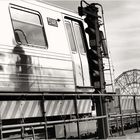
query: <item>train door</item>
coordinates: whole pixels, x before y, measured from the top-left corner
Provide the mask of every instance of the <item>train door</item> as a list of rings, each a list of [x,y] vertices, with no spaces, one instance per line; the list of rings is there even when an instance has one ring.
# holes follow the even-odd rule
[[[80,26],[79,22],[77,22],[73,20],[65,19],[65,23],[68,35],[70,45],[72,53],[74,69],[76,85],[77,86],[81,87],[82,86],[90,86],[90,82],[89,71],[88,63],[86,54],[85,45],[84,39],[81,26]]]

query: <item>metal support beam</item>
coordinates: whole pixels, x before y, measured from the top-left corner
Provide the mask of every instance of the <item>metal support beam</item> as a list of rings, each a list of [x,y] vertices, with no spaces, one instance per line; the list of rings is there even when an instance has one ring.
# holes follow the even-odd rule
[[[134,108],[136,114],[135,119],[136,119],[136,123],[137,131],[135,132],[140,132],[139,127],[138,115],[137,112],[138,114],[136,103],[136,96],[134,94],[133,98]]]
[[[80,138],[80,131],[79,118],[78,110],[77,103],[77,98],[75,98],[74,103],[75,110],[77,122],[77,126],[78,138]]]
[[[3,139],[2,128],[2,119],[0,114],[0,139]]]
[[[98,137],[101,139],[105,139],[109,136],[108,129],[109,128],[108,123],[107,117],[106,118],[102,118],[97,120],[97,124],[98,128],[97,127],[98,131],[97,129],[98,135]],[[96,110],[97,116],[105,116],[103,115],[107,116],[106,108],[106,107],[103,97],[96,97]]]
[[[44,123],[45,135],[45,139],[48,139],[48,135],[47,126],[47,120],[46,116],[45,103],[44,105],[45,101],[44,94],[42,94],[41,106],[42,114],[44,119],[45,125]]]
[[[119,108],[120,114],[121,114],[120,118],[121,124],[122,136],[124,136],[124,134],[125,136],[124,131],[123,119],[122,112],[121,103],[120,96],[118,96]]]
[[[21,139],[24,139],[25,137],[25,129],[23,125],[21,127]],[[21,123],[22,124],[24,124],[24,118],[22,118]]]
[[[33,134],[33,140],[35,139],[35,133],[34,128],[35,127],[31,126],[32,136]]]

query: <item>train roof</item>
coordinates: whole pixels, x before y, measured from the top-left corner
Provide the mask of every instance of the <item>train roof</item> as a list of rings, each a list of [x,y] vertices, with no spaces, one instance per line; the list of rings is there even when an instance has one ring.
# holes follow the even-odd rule
[[[12,1],[16,1],[17,3],[17,1],[21,2],[19,1],[23,2],[38,6],[43,8],[47,8],[52,10],[55,11],[60,12],[64,14],[70,15],[76,17],[80,19],[83,19],[78,15],[78,11],[77,13],[69,9],[67,9],[65,8],[51,3],[39,0],[9,0]]]

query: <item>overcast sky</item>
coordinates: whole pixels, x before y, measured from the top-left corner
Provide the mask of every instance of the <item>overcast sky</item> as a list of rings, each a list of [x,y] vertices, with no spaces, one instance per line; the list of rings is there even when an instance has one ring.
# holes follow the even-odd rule
[[[114,67],[115,71],[115,77],[119,76],[122,72],[132,69],[140,69],[140,0],[94,0],[89,2],[98,2],[103,5],[104,9],[105,19],[106,28],[107,32],[108,45],[110,49],[111,54]],[[69,0],[61,1],[59,0],[55,1],[43,0],[45,1],[49,1],[50,3],[54,3],[58,5],[72,10],[76,12],[77,12],[77,8],[80,3],[80,0],[78,1],[74,0],[68,1]]]

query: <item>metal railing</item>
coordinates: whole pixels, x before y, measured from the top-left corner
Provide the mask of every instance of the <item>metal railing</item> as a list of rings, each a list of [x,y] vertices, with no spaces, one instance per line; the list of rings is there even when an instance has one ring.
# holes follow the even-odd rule
[[[42,96],[44,100],[48,100],[51,97],[63,97],[63,99],[67,98],[73,100],[76,98],[77,99],[85,99],[87,98],[92,100],[95,97],[104,97],[104,102],[106,102],[106,106],[109,102],[108,97],[111,97],[115,100],[111,102],[115,102],[116,98],[117,99],[118,103],[117,109],[119,109],[115,112],[110,112],[108,111],[106,115],[100,116],[96,116],[90,117],[92,116],[85,118],[81,118],[77,116],[77,118],[73,119],[62,120],[52,121],[48,121],[45,119],[44,118],[44,122],[30,123],[24,123],[15,125],[3,125],[1,119],[0,128],[0,134],[1,138],[3,138],[3,134],[10,133],[8,132],[16,131],[21,132],[21,137],[24,137],[24,133],[26,132],[22,131],[26,128],[26,130],[27,130],[31,129],[32,133],[32,137],[35,138],[35,130],[39,128],[45,128],[46,130],[50,127],[59,124],[63,124],[74,123],[72,122],[78,123],[83,122],[96,120],[101,119],[107,119],[107,121],[110,125],[108,129],[108,132],[111,133],[111,122],[114,121],[113,123],[115,123],[112,125],[116,125],[117,131],[118,131],[120,135],[125,135],[125,132],[124,127],[126,124],[125,119],[126,119],[130,118],[130,122],[127,123],[132,123],[136,124],[136,128],[138,133],[139,131],[139,124],[140,118],[139,120],[140,114],[140,113],[138,109],[139,103],[138,104],[140,95],[122,95],[113,93],[103,94],[98,94],[91,92],[67,92],[67,91],[62,93],[62,92],[16,92],[18,93],[12,92],[8,92],[4,91],[0,93],[1,99],[2,101],[3,99],[11,96],[11,97],[15,98],[20,96],[25,98],[26,96],[26,99],[33,97],[34,99],[35,95],[38,99],[42,100]],[[124,103],[123,103],[125,99],[131,99],[131,104],[133,107],[131,106],[131,108],[128,101],[125,106]],[[131,109],[131,112],[128,111]],[[78,137],[80,137],[80,132],[79,135]],[[44,116],[45,118],[48,116]],[[125,113],[124,111],[125,109]]]

